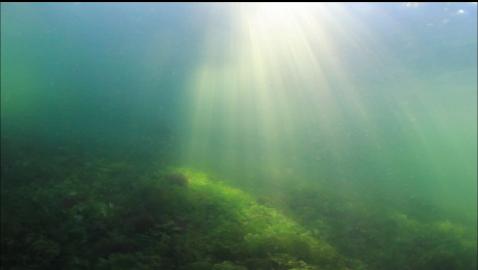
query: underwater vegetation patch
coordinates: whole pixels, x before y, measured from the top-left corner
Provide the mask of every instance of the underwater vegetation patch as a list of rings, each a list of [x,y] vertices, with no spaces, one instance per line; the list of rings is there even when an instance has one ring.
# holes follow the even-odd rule
[[[385,269],[434,269],[471,269],[476,265],[474,240],[465,228],[449,221],[422,223],[397,212],[386,215],[374,215],[358,208],[348,208],[329,196],[286,196],[284,203],[290,208],[284,213],[268,204],[258,203],[255,197],[203,173],[187,168],[153,168],[139,173],[127,162],[100,159],[84,161],[53,175],[49,180],[6,186],[2,191],[2,269],[237,269]],[[309,211],[316,203],[328,204],[331,209]],[[10,164],[10,170],[24,169],[21,161]],[[36,175],[35,171],[44,165],[30,164],[29,174]],[[9,180],[2,177],[2,184]],[[352,226],[343,226],[344,221]]]
[[[63,175],[41,182],[33,182],[23,185],[10,186],[2,191],[2,266],[6,269],[211,269],[348,269],[350,263],[325,241],[314,238],[310,232],[275,209],[258,204],[253,197],[237,189],[209,178],[206,174],[195,172],[186,168],[157,170],[141,175],[131,175],[132,166],[124,162],[99,160],[77,165],[77,169],[65,170]],[[35,166],[32,165],[30,173],[34,174]]]

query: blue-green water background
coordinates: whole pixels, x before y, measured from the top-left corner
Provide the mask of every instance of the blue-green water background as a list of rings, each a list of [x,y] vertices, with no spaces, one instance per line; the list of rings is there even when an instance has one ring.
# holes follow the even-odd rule
[[[157,147],[159,152],[167,148],[174,159],[181,148],[181,138],[187,135],[183,125],[189,93],[187,83],[203,58],[208,30],[214,32],[216,46],[233,35],[234,6],[223,4],[3,4],[2,9],[2,134],[19,133],[43,140],[75,140],[86,145],[93,142],[148,148]],[[321,161],[311,160],[311,138],[302,138],[306,147],[299,153],[299,169],[320,178],[328,178],[334,186],[334,178],[346,178],[370,192],[397,191],[396,185],[412,196],[430,196],[441,203],[473,213],[476,208],[476,45],[476,4],[432,4],[411,8],[401,4],[353,4],[345,7],[364,24],[372,35],[393,54],[383,68],[368,63],[368,53],[344,44],[340,50],[364,101],[375,129],[357,121],[345,100],[341,106],[344,116],[337,125],[346,136],[340,149],[327,149],[328,141],[313,141],[323,157]],[[203,166],[221,167],[211,146],[210,153],[204,153]],[[397,103],[405,103],[416,122],[404,122],[405,116],[397,108]],[[383,142],[380,152],[372,147],[374,142],[367,137],[372,132]],[[345,156],[340,162],[331,157],[333,151],[342,151]],[[420,127],[422,142],[412,124]],[[439,167],[439,173],[433,171],[432,166]],[[240,168],[240,163],[235,165],[226,167]],[[457,14],[461,8],[465,13]],[[168,145],[160,146],[166,140]]]
[[[320,128],[307,128],[326,116],[321,116],[321,104],[307,104],[291,92],[288,111],[306,110],[304,114],[292,118],[297,129],[291,130],[292,138],[278,138],[277,142],[294,140],[294,150],[280,160],[286,162],[290,158],[288,173],[276,180],[262,169],[260,147],[251,147],[244,138],[239,138],[236,145],[224,139],[227,128],[219,124],[210,125],[210,142],[205,151],[190,157],[183,153],[191,134],[189,101],[192,97],[191,78],[204,61],[207,45],[226,49],[236,34],[235,6],[227,4],[1,4],[1,112],[2,138],[21,137],[42,144],[71,143],[93,152],[97,151],[130,153],[149,162],[157,156],[168,157],[163,162],[172,165],[190,166],[225,177],[235,185],[250,190],[258,189],[273,193],[275,180],[294,185],[317,183],[372,203],[413,211],[423,204],[432,204],[445,211],[450,219],[463,220],[471,226],[476,226],[477,158],[477,6],[471,3],[445,4],[424,4],[416,7],[403,4],[351,4],[344,6],[385,49],[376,59],[371,58],[376,48],[366,42],[360,46],[343,42],[336,48],[343,63],[350,82],[356,89],[367,116],[367,123],[360,119],[341,87],[340,77],[330,73],[330,82],[342,117],[334,119],[332,136]],[[219,66],[229,63],[220,50],[213,53]],[[218,122],[232,120],[221,115],[221,108],[211,104],[217,111]],[[235,154],[233,159],[226,159],[225,147]],[[261,145],[261,140],[251,135],[254,146]]]

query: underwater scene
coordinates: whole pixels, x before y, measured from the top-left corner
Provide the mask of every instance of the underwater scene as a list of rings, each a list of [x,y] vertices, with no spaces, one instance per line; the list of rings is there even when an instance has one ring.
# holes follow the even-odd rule
[[[473,270],[477,268],[477,2],[455,3],[1,3],[1,269],[24,270],[28,269],[211,270]]]

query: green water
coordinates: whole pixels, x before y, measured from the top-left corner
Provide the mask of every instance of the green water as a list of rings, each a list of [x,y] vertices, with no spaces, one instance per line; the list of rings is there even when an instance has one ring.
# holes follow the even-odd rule
[[[96,3],[40,4],[1,3],[1,153],[2,269],[415,269],[477,269],[477,3],[391,4],[226,4],[201,3],[101,4]]]

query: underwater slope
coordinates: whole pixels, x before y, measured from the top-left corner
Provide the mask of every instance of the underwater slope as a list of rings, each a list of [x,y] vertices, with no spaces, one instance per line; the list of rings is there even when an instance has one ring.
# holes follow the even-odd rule
[[[448,269],[476,269],[476,232],[470,227],[437,214],[424,219],[405,213],[398,208],[377,207],[343,194],[339,195],[318,186],[293,186],[276,193],[274,197],[262,197],[258,194],[245,192],[208,175],[186,168],[167,168],[168,163],[161,159],[156,161],[129,151],[127,155],[108,155],[104,147],[98,152],[65,145],[60,147],[52,147],[25,140],[17,142],[10,137],[2,137],[1,182],[2,269],[372,269],[418,269],[425,270]]]
[[[140,171],[133,163],[101,159],[85,161],[78,160],[62,168],[58,163],[66,161],[58,157],[57,159],[20,161],[4,160],[2,165],[8,165],[8,170],[2,170],[2,257],[2,269],[348,269],[359,262],[348,261],[337,253],[333,247],[276,210],[257,203],[254,198],[239,190],[209,179],[207,175],[185,169]],[[16,170],[24,170],[22,177],[29,179],[35,177],[35,181],[7,183],[20,174]]]
[[[188,168],[168,167],[167,156],[153,162],[148,155],[140,155],[131,151],[124,155],[116,153],[107,156],[108,147],[85,148],[66,144],[54,147],[25,139],[3,136],[2,141],[1,178],[1,263],[2,269],[298,269],[392,269],[451,270],[476,269],[476,231],[471,227],[435,213],[426,219],[406,213],[399,208],[381,207],[361,201],[339,191],[339,195],[320,186],[290,186],[270,197],[245,192],[208,175]]]

